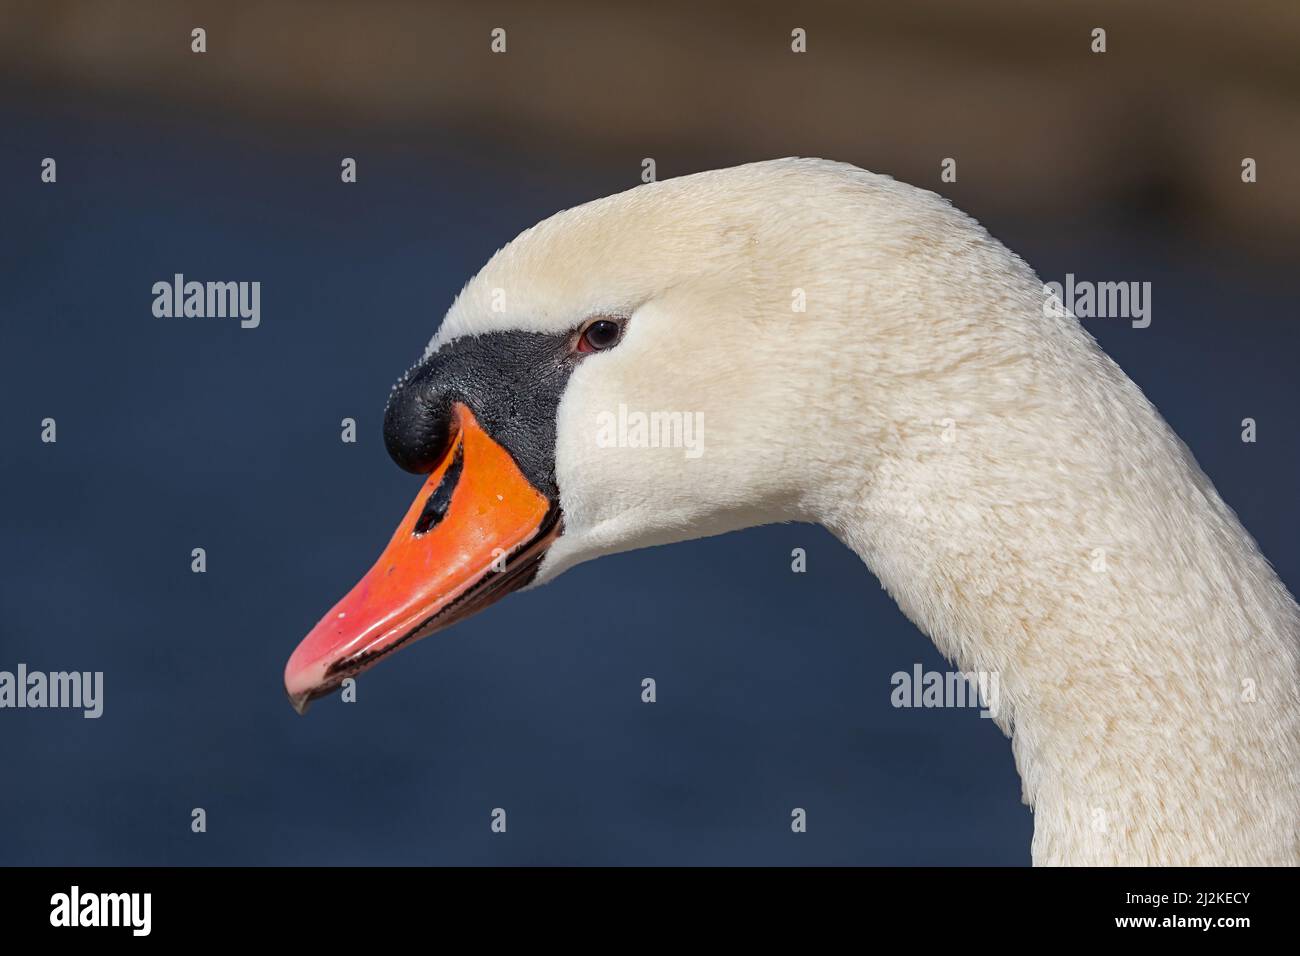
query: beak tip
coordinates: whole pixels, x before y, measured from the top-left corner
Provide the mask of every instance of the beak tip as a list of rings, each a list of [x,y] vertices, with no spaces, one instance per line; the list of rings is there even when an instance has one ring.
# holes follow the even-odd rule
[[[299,716],[305,715],[313,699],[318,696],[317,689],[320,675],[319,670],[304,660],[304,649],[301,644],[293,653],[286,665],[283,676],[283,684],[288,701]]]

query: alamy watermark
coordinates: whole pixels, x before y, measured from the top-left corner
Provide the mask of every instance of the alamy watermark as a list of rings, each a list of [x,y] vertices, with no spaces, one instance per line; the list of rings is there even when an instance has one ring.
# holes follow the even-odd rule
[[[16,672],[0,671],[0,708],[66,708],[83,710],[83,718],[98,719],[103,713],[103,672],[53,672],[29,671],[25,663],[18,663]]]
[[[704,452],[704,425],[702,412],[666,411],[630,411],[625,403],[619,403],[617,411],[601,411],[596,416],[596,445],[602,448],[684,448],[684,458],[697,460]]]
[[[152,287],[154,298],[152,309],[154,317],[165,318],[197,317],[202,318],[239,318],[241,328],[257,328],[260,324],[260,281],[210,281],[206,282],[186,281],[183,274],[177,272],[170,283],[166,281],[155,282]]]
[[[78,885],[72,885],[68,893],[56,893],[51,898],[50,925],[54,927],[115,927],[130,928],[134,937],[148,936],[151,931],[151,892],[113,893],[83,892]]]
[[[1061,317],[1070,314],[1079,319],[1102,318],[1119,318],[1130,319],[1133,328],[1147,328],[1151,323],[1151,282],[1121,281],[1094,282],[1087,280],[1076,280],[1073,273],[1066,273],[1064,283],[1048,282],[1043,285],[1044,298],[1043,311],[1046,317]]]
[[[891,677],[891,704],[896,708],[979,707],[981,718],[993,718],[997,716],[1000,702],[1000,686],[998,672],[925,671],[920,663],[915,663],[911,672],[897,671]]]

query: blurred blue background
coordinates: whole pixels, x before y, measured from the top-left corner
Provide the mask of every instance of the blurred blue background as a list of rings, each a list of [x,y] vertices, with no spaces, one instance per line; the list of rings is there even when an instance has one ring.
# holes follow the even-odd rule
[[[816,526],[780,526],[603,559],[504,603],[364,675],[355,705],[327,698],[300,719],[283,698],[282,666],[298,640],[372,562],[420,484],[389,463],[379,431],[388,387],[424,346],[457,289],[499,245],[550,212],[636,184],[642,151],[592,153],[485,131],[376,124],[291,126],[69,85],[65,88],[12,87],[3,101],[4,230],[0,230],[5,515],[0,543],[0,669],[104,671],[105,716],[88,721],[75,711],[0,710],[0,864],[1028,864],[1032,826],[1005,737],[973,710],[891,708],[892,672],[947,667],[852,553]],[[1033,215],[981,192],[943,189],[1047,278],[1137,279],[1154,284],[1151,328],[1106,319],[1085,323],[1179,431],[1293,591],[1300,578],[1296,269],[1286,258],[1242,252],[1244,240],[1182,227],[1177,199],[1158,183],[1128,184],[1110,204]],[[261,328],[242,331],[234,320],[153,318],[151,285],[178,271],[191,278],[261,280]],[[724,139],[663,161],[660,176],[820,148],[780,142],[768,153]],[[360,182],[339,184],[340,157],[358,156]],[[843,159],[891,173],[868,145]],[[38,181],[41,157],[58,158],[57,185]],[[509,834],[489,832],[492,808],[508,810]],[[791,808],[807,808],[808,833],[790,833]],[[40,443],[40,421],[57,419],[58,444]],[[1259,442],[1240,442],[1241,419],[1259,421]],[[343,417],[358,421],[357,444],[338,440]],[[793,547],[807,549],[808,573],[790,573]],[[193,547],[207,549],[208,572],[190,573]],[[640,681],[657,680],[658,703],[641,703]],[[207,833],[190,832],[193,807],[207,810]]]

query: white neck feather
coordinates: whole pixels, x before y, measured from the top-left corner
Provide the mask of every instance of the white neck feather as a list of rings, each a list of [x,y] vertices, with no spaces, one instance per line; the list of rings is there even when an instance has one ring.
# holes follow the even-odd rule
[[[832,477],[803,496],[802,514],[827,526],[862,557],[907,614],[959,668],[998,673],[1001,693],[998,723],[1011,736],[1025,800],[1035,809],[1035,864],[1268,864],[1300,862],[1300,610],[1187,450],[1138,389],[1073,320],[1042,316],[1037,281],[1007,256],[986,316],[973,313],[968,301],[931,323],[901,365],[894,350],[886,388],[865,352],[838,351],[820,398],[834,423],[814,449]]]

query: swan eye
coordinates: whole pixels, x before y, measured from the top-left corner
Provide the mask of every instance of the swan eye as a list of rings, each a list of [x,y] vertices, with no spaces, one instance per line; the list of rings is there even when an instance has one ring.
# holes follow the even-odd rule
[[[619,341],[622,329],[620,323],[607,319],[598,319],[587,326],[581,334],[577,346],[578,352],[594,352],[609,349]]]

